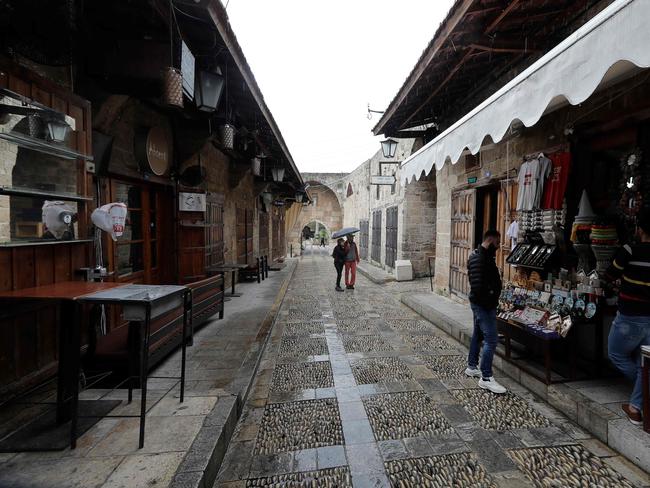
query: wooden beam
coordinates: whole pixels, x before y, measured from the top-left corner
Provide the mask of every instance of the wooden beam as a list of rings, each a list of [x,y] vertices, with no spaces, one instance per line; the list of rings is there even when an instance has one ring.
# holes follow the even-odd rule
[[[489,34],[493,32],[503,19],[519,4],[521,0],[511,0],[510,4],[491,22],[485,30],[485,34]]]
[[[377,135],[382,133],[387,123],[395,114],[426,69],[447,40],[448,36],[463,20],[467,11],[473,6],[475,0],[462,0],[451,17],[447,19],[436,34],[434,38],[401,88],[398,93],[373,129],[373,133]]]
[[[504,46],[497,44],[489,46],[486,46],[478,44],[472,44],[468,47],[476,51],[480,51],[494,53],[529,53],[536,52],[538,51],[525,47],[514,47]]]
[[[465,63],[474,53],[474,49],[469,48],[465,54],[461,59],[447,75],[443,81],[437,84],[433,91],[429,95],[409,116],[400,126],[400,130],[408,128],[407,125],[420,110],[436,95]]]

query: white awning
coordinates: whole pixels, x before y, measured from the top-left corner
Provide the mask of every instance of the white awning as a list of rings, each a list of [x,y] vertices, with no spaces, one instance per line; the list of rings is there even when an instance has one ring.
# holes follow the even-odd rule
[[[642,68],[650,67],[650,0],[616,0],[610,5],[493,95],[403,162],[399,173],[402,184],[430,173],[434,164],[438,170],[449,160],[456,164],[465,148],[476,154],[480,149],[482,143],[488,134],[494,142],[500,142],[514,121],[518,120],[529,128],[537,123],[543,114],[559,107],[568,102],[573,105],[581,104],[602,84]]]

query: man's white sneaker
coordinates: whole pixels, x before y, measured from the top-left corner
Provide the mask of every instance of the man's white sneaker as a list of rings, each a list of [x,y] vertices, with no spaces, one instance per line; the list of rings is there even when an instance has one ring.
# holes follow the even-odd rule
[[[477,368],[467,367],[465,371],[466,376],[471,377],[481,378],[483,376],[482,375],[481,371]]]
[[[486,389],[496,394],[502,394],[507,392],[506,388],[499,384],[494,378],[495,377],[491,377],[487,379],[481,378],[478,383],[479,387],[483,389]]]

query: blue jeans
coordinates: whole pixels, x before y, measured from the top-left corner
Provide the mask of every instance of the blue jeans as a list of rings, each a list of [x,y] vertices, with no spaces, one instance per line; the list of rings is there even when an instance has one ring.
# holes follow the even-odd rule
[[[610,330],[608,344],[608,354],[611,361],[634,385],[633,390],[629,404],[640,410],[642,405],[642,382],[640,349],[641,345],[650,345],[650,316],[630,316],[622,315],[619,311]]]
[[[474,322],[473,333],[469,350],[468,361],[469,368],[477,368],[479,361],[479,354],[481,346],[481,342],[483,342],[483,351],[481,357],[480,367],[483,378],[487,379],[493,376],[492,369],[492,363],[498,340],[498,336],[496,322],[496,308],[488,309],[472,303],[470,305],[473,312]]]

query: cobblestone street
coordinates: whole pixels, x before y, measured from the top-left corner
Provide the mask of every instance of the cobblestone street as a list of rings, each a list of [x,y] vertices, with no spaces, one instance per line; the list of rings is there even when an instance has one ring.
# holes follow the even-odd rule
[[[274,486],[309,487],[545,487],[550,486],[637,487],[649,485],[647,475],[577,426],[525,388],[496,371],[497,380],[509,388],[507,395],[497,396],[477,388],[477,380],[464,377],[466,349],[398,301],[394,286],[379,286],[359,276],[356,290],[339,293],[334,290],[334,269],[325,251],[308,252],[300,261],[288,289],[256,377],[215,485],[226,488]]]

